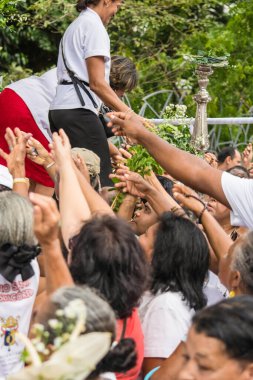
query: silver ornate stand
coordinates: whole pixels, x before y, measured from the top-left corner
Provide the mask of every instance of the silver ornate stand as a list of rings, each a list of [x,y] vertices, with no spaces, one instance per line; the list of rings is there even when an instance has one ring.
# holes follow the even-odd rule
[[[200,89],[198,93],[194,97],[195,102],[196,100],[197,106],[196,115],[195,119],[193,132],[191,142],[197,149],[204,150],[208,149],[209,145],[208,131],[207,120],[207,104],[211,99],[207,90],[207,86],[209,82],[208,78],[213,72],[211,66],[207,65],[199,65],[196,70],[196,73],[198,78],[198,82]]]

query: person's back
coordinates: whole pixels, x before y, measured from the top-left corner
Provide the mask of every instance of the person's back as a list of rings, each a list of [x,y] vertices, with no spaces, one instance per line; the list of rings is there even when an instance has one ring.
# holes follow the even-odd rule
[[[0,380],[4,379],[8,374],[17,372],[23,365],[21,356],[24,346],[15,336],[16,332],[21,332],[26,335],[28,334],[33,305],[37,292],[39,281],[39,269],[37,261],[35,258],[38,253],[35,240],[33,233],[33,215],[32,208],[28,201],[24,198],[15,193],[9,191],[0,193],[0,333]]]
[[[118,338],[121,336],[132,338],[136,344],[138,358],[137,365],[131,370],[125,374],[117,375],[118,378],[126,380],[132,380],[137,378],[141,369],[143,357],[143,337],[139,317],[136,310],[140,298],[147,285],[147,269],[145,257],[139,243],[127,223],[117,218],[106,216],[102,216],[92,219],[83,226],[79,234],[74,240],[72,255],[70,266],[70,271],[76,284],[85,284],[97,289],[106,299],[116,313],[118,322],[117,333]]]
[[[22,79],[7,86],[6,88],[11,90],[18,94],[25,103],[29,109],[37,125],[48,141],[51,141],[51,134],[49,124],[48,115],[49,107],[55,95],[57,83],[56,67],[39,76],[34,75],[27,78]]]

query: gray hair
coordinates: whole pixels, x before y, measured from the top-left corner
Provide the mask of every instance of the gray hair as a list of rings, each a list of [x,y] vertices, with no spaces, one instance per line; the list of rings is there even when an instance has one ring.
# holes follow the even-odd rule
[[[24,244],[31,245],[35,245],[37,242],[33,230],[33,209],[31,203],[27,199],[16,193],[8,191],[0,192],[0,246],[7,243],[13,244],[17,246],[24,245]]]
[[[82,299],[87,309],[87,316],[85,324],[86,328],[86,333],[93,332],[111,332],[113,341],[115,339],[116,321],[115,315],[112,309],[106,301],[101,298],[97,291],[86,286],[75,286],[71,287],[64,287],[57,290],[51,297],[51,301],[54,306],[58,309],[64,309],[68,305],[71,300],[78,299]]]
[[[246,289],[248,294],[253,294],[253,231],[249,231],[247,234],[245,234],[235,246],[234,251],[232,265],[232,269],[239,271],[241,278],[242,284]]]

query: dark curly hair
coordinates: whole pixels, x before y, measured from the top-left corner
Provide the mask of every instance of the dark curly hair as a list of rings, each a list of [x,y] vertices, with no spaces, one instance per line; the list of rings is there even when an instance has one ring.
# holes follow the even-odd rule
[[[207,242],[203,234],[196,225],[189,220],[175,215],[169,212],[165,212],[161,217],[157,229],[152,260],[153,277],[151,289],[153,293],[172,291],[173,292],[181,292],[190,307],[196,310],[200,309],[206,305],[206,298],[203,292],[203,286],[207,275],[209,264],[209,251]]]
[[[148,273],[148,269],[145,257],[137,239],[130,228],[127,223],[120,219],[108,216],[97,216],[88,221],[82,228],[79,234],[74,240],[72,252],[72,261],[70,265],[70,272],[76,284],[85,284],[99,290],[114,310],[118,318],[125,318],[131,315],[133,308],[137,306],[140,298],[147,287]]]

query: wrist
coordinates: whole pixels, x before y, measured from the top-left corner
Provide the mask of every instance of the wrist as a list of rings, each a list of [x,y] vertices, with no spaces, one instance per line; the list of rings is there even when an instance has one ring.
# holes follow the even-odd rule
[[[144,193],[147,198],[148,201],[149,199],[154,197],[158,194],[160,194],[155,188],[150,186],[151,187],[147,187],[147,188],[144,192]]]
[[[24,166],[22,167],[16,168],[11,172],[11,176],[12,174],[13,179],[18,178],[25,178],[25,168]]]
[[[60,242],[58,237],[53,237],[52,239],[48,238],[44,240],[41,240],[39,241],[41,248],[45,254],[52,253],[56,252],[55,249],[60,247]]]
[[[138,142],[139,144],[144,146],[148,145],[151,137],[154,137],[154,134],[144,127],[145,126],[139,127],[139,125],[136,129],[136,133],[135,138]]]
[[[55,161],[53,160],[52,159],[52,158],[48,156],[48,157],[45,158],[43,164],[41,165],[45,168],[44,169],[48,168],[46,167]]]

